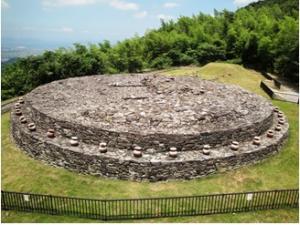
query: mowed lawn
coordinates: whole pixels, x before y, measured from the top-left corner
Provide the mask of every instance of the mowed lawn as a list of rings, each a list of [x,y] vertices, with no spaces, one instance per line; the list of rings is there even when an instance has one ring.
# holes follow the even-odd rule
[[[214,193],[292,188],[298,188],[298,168],[299,164],[298,155],[298,104],[278,101],[272,101],[274,105],[278,106],[287,116],[290,124],[289,137],[281,152],[256,165],[247,166],[233,171],[217,174],[204,178],[187,181],[172,181],[155,183],[123,181],[78,174],[60,168],[56,168],[42,163],[27,156],[11,142],[9,133],[10,125],[9,113],[2,115],[2,160],[2,190],[8,190],[38,193],[45,193],[55,195],[74,196],[92,198],[130,198],[149,197],[195,195]],[[182,75],[197,75],[201,78],[239,85],[244,88],[268,98],[266,94],[259,88],[260,80],[264,78],[260,73],[246,69],[238,65],[221,63],[210,63],[203,67],[182,67],[164,71],[163,74]],[[153,219],[143,220],[143,222],[295,222],[299,221],[298,209],[286,209],[244,213],[189,217]],[[8,211],[3,211],[2,216],[2,222],[95,222],[91,220],[62,216],[56,216]]]

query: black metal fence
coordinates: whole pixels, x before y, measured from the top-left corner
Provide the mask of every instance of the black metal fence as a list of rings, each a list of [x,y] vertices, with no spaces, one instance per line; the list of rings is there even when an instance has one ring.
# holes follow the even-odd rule
[[[176,197],[147,198],[135,199],[119,199],[107,200],[89,199],[57,196],[36,194],[13,192],[5,191],[1,191],[1,206],[3,210],[13,210],[29,212],[33,212],[62,215],[67,215],[106,220],[151,218],[160,217],[167,217],[188,216],[225,213],[244,212],[248,211],[283,208],[297,208],[299,205],[299,189],[290,189],[288,190],[280,190],[262,191],[238,193],[216,194],[196,196]]]

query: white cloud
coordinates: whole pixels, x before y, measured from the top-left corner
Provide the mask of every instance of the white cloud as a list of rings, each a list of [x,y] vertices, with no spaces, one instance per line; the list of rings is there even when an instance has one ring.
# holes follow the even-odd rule
[[[121,10],[138,10],[139,8],[138,4],[130,2],[123,1],[119,0],[110,0],[112,1],[108,1],[110,6],[112,6],[114,8]]]
[[[25,31],[33,31],[38,30],[34,27],[28,26],[20,28]]]
[[[147,11],[144,11],[134,14],[134,17],[139,18],[145,18],[148,14],[148,12]]]
[[[96,0],[43,0],[42,4],[46,7],[55,7],[72,6],[88,5],[96,3]]]
[[[45,8],[58,7],[73,6],[77,6],[90,5],[98,3],[106,4],[116,9],[123,10],[137,10],[139,9],[139,5],[135,3],[121,0],[43,0],[42,3],[42,4]]]
[[[69,33],[74,31],[73,28],[67,27],[62,27],[62,29],[61,27],[59,31],[66,33]]]
[[[74,32],[73,28],[69,27],[61,27],[59,28],[46,28],[45,31],[56,32],[66,33],[70,33]]]
[[[161,14],[157,15],[158,20],[159,19],[166,20],[170,20],[174,17],[173,16],[162,14]]]
[[[174,2],[168,2],[163,5],[165,8],[174,8],[179,6],[179,4]]]
[[[76,31],[73,28],[65,26],[59,27],[38,27],[28,26],[24,26],[26,27],[22,27],[18,28],[18,30],[31,32],[35,31],[46,32],[54,32],[67,33],[71,33]]]
[[[17,46],[16,49],[20,50],[28,48],[25,46]]]
[[[1,0],[1,7],[2,9],[6,9],[10,8],[10,5],[8,4],[6,0]]]
[[[234,4],[238,6],[244,6],[248,4],[253,2],[257,2],[259,0],[234,0]]]

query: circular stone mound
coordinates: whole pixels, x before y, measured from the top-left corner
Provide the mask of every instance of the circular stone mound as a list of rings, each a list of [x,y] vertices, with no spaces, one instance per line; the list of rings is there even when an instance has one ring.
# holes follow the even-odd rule
[[[19,105],[12,111],[12,133],[17,143],[32,156],[52,164],[85,173],[122,179],[145,180],[156,181],[160,180],[198,177],[256,162],[277,151],[287,136],[288,124],[284,115],[263,98],[233,85],[226,85],[189,76],[173,77],[150,74],[140,74],[138,75],[101,75],[68,79],[57,81],[38,87],[24,97],[24,102],[20,101]],[[28,124],[34,122],[35,129],[30,129]],[[23,116],[28,122],[24,124]]]

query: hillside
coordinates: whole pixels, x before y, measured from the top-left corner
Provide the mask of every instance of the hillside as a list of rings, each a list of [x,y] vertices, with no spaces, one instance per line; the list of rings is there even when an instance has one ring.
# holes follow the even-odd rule
[[[284,13],[284,14],[288,15],[292,15],[292,12],[295,11],[294,13],[297,13],[295,12],[299,11],[299,1],[297,0],[259,0],[261,1],[251,3],[245,7],[244,8],[248,9],[251,7],[252,7],[257,10],[258,9],[264,7],[271,7],[275,5],[278,5]]]
[[[211,80],[223,83],[227,83],[231,84],[238,85],[252,92],[256,93],[265,97],[269,99],[268,95],[260,88],[260,82],[265,79],[263,75],[256,71],[244,68],[244,67],[239,65],[226,63],[210,63],[202,67],[189,66],[181,67],[167,70],[162,74],[169,75],[189,75],[198,76],[203,79]]]

